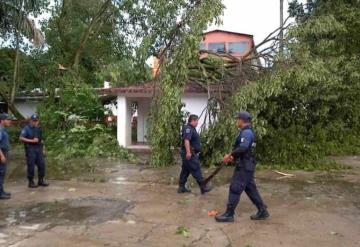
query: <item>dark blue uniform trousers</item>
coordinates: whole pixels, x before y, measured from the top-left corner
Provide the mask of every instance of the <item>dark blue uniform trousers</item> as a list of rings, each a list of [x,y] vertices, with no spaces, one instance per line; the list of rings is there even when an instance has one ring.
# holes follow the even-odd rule
[[[181,154],[182,160],[182,169],[180,175],[179,184],[181,185],[185,185],[190,174],[194,177],[197,182],[200,183],[203,181],[203,177],[201,169],[200,164],[199,156],[197,154],[193,154],[190,160],[186,160],[185,155]]]
[[[35,164],[38,168],[38,178],[42,180],[45,176],[45,164],[43,155],[43,151],[42,147],[38,146],[29,146],[25,148],[26,153],[27,169],[27,175],[28,179],[32,179],[34,178],[35,170]]]
[[[257,189],[254,178],[254,171],[249,171],[242,167],[236,167],[234,171],[230,186],[229,192],[228,205],[228,210],[233,212],[240,201],[240,197],[243,191],[248,195],[253,204],[255,204],[258,209],[266,207]]]
[[[4,185],[6,173],[7,168],[7,164],[0,161],[0,195],[4,190]],[[8,158],[8,156],[7,152],[3,151],[2,151],[6,158],[7,160]]]
[[[6,163],[4,163],[0,162],[0,194],[2,194],[4,190],[4,184],[6,173],[7,166]]]

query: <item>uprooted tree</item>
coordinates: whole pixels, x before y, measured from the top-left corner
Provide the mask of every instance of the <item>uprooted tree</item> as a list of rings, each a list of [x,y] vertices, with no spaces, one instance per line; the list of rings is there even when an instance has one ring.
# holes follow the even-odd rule
[[[185,81],[193,81],[207,88],[214,84],[228,86],[234,90],[225,96],[209,91],[209,98],[214,97],[216,110],[212,112],[212,123],[202,133],[203,147],[202,158],[206,165],[215,165],[225,153],[230,151],[236,130],[233,119],[234,113],[240,110],[248,110],[253,114],[255,127],[258,134],[258,158],[260,162],[292,168],[329,168],[328,163],[324,158],[328,155],[360,152],[359,133],[360,111],[358,107],[360,98],[359,61],[358,52],[360,47],[355,38],[360,28],[359,18],[360,8],[358,1],[308,1],[305,6],[294,1],[291,4],[290,14],[297,20],[293,26],[285,24],[282,28],[287,29],[283,46],[283,52],[279,53],[280,29],[274,31],[259,46],[266,44],[264,49],[258,46],[241,60],[234,58],[229,54],[211,54],[205,51],[199,51],[207,54],[207,58],[200,61],[196,53],[198,41],[192,40],[193,50],[184,57],[185,43],[175,43],[170,50],[166,45],[165,50],[169,56],[161,64],[158,80],[159,88],[152,114],[151,142],[153,149],[152,162],[154,166],[165,166],[172,163],[173,152],[178,144],[181,115],[180,97]],[[192,35],[191,31],[184,35],[180,31],[176,37],[181,41]],[[201,37],[200,30],[196,37]]]
[[[360,153],[359,130],[360,110],[358,106],[360,102],[359,50],[360,46],[354,37],[360,28],[359,16],[360,5],[358,1],[311,1],[305,6],[294,1],[290,13],[296,17],[297,23],[288,30],[285,41],[284,54],[275,59],[270,73],[266,73],[257,80],[241,88],[231,97],[226,101],[226,106],[219,116],[219,120],[203,134],[204,142],[203,158],[207,164],[214,164],[224,153],[229,151],[232,145],[231,141],[236,132],[232,118],[234,112],[240,110],[248,110],[254,115],[254,124],[258,134],[258,140],[257,152],[260,162],[291,168],[303,168],[307,169],[328,168],[327,161],[323,159],[328,155]]]

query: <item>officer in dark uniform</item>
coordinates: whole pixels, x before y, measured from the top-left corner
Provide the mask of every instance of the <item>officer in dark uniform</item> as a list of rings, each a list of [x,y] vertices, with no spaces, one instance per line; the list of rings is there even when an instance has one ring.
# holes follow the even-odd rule
[[[234,161],[236,166],[233,175],[230,186],[227,208],[226,212],[223,214],[215,217],[217,222],[233,222],[235,209],[239,202],[241,194],[244,190],[252,202],[258,208],[258,212],[250,217],[253,220],[260,220],[268,218],[269,214],[267,210],[267,207],[264,203],[257,189],[254,178],[255,167],[256,165],[254,154],[255,140],[255,134],[251,126],[251,115],[247,112],[241,112],[237,114],[237,126],[240,130],[240,131],[236,139],[233,151],[229,154],[225,155],[223,162],[228,163]]]
[[[178,193],[182,193],[191,192],[185,185],[190,174],[193,176],[199,185],[202,194],[209,192],[212,189],[202,183],[204,179],[202,173],[200,165],[199,154],[201,150],[200,138],[198,132],[197,134],[196,128],[198,125],[198,120],[199,120],[197,115],[190,115],[188,119],[188,124],[184,125],[182,131],[182,147],[180,153],[182,160],[182,169],[180,175]]]
[[[27,165],[27,176],[29,181],[28,188],[35,188],[38,186],[42,186],[46,187],[46,186],[50,185],[44,181],[45,173],[45,165],[43,152],[42,131],[39,125],[39,117],[37,114],[33,114],[30,118],[30,124],[24,127],[21,132],[20,137],[20,141],[24,142],[25,148],[26,159]],[[35,164],[38,169],[38,183],[37,186],[34,182]]]
[[[0,199],[10,199],[11,197],[11,193],[8,193],[4,191],[4,183],[6,172],[7,167],[8,153],[10,149],[10,146],[9,137],[5,127],[10,127],[12,118],[7,114],[6,113],[2,113],[1,115],[0,113]]]

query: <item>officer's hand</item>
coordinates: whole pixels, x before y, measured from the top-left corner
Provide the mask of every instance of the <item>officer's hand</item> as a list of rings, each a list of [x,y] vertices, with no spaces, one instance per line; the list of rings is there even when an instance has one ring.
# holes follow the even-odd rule
[[[186,153],[186,160],[190,160],[192,155],[191,153]]]
[[[33,138],[34,143],[38,143],[39,142],[39,138],[35,137],[36,138]]]
[[[223,159],[224,164],[225,163],[229,163],[233,161],[233,158],[231,154],[226,154]]]
[[[6,163],[6,157],[3,155],[1,155],[0,159],[2,163]]]

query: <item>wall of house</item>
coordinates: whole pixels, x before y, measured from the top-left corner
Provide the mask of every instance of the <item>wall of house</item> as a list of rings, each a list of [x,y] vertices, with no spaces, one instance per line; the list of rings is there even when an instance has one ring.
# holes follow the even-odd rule
[[[142,143],[143,143],[147,142],[148,120],[150,112],[151,100],[151,98],[142,98],[144,99],[137,100],[138,106],[138,110],[137,115],[138,113],[137,120],[137,142]]]
[[[208,48],[208,44],[211,43],[225,43],[226,50],[228,51],[229,49],[229,43],[232,42],[247,42],[248,44],[248,49],[246,52],[242,53],[235,53],[231,55],[237,56],[241,56],[248,52],[252,47],[253,40],[251,36],[243,35],[239,34],[235,34],[224,32],[219,32],[221,31],[217,32],[211,32],[206,34],[202,43],[205,47],[203,47],[206,51]]]
[[[200,116],[199,122],[199,125],[197,129],[199,131],[202,124],[204,123],[205,119],[205,111],[203,114],[202,113],[204,110],[207,106],[208,100],[207,95],[184,95],[186,96],[182,96],[182,103],[186,104],[185,105],[183,109],[183,110],[188,112],[191,114],[195,114],[199,116]],[[199,115],[201,115],[202,114],[202,116]]]
[[[130,145],[131,145],[131,105],[128,99],[124,96],[118,96],[117,99],[117,139],[119,143],[120,146],[126,147]]]
[[[26,118],[30,117],[33,114],[37,111],[37,107],[39,104],[39,102],[37,101],[22,101],[18,102],[15,102],[15,106],[20,113]]]

